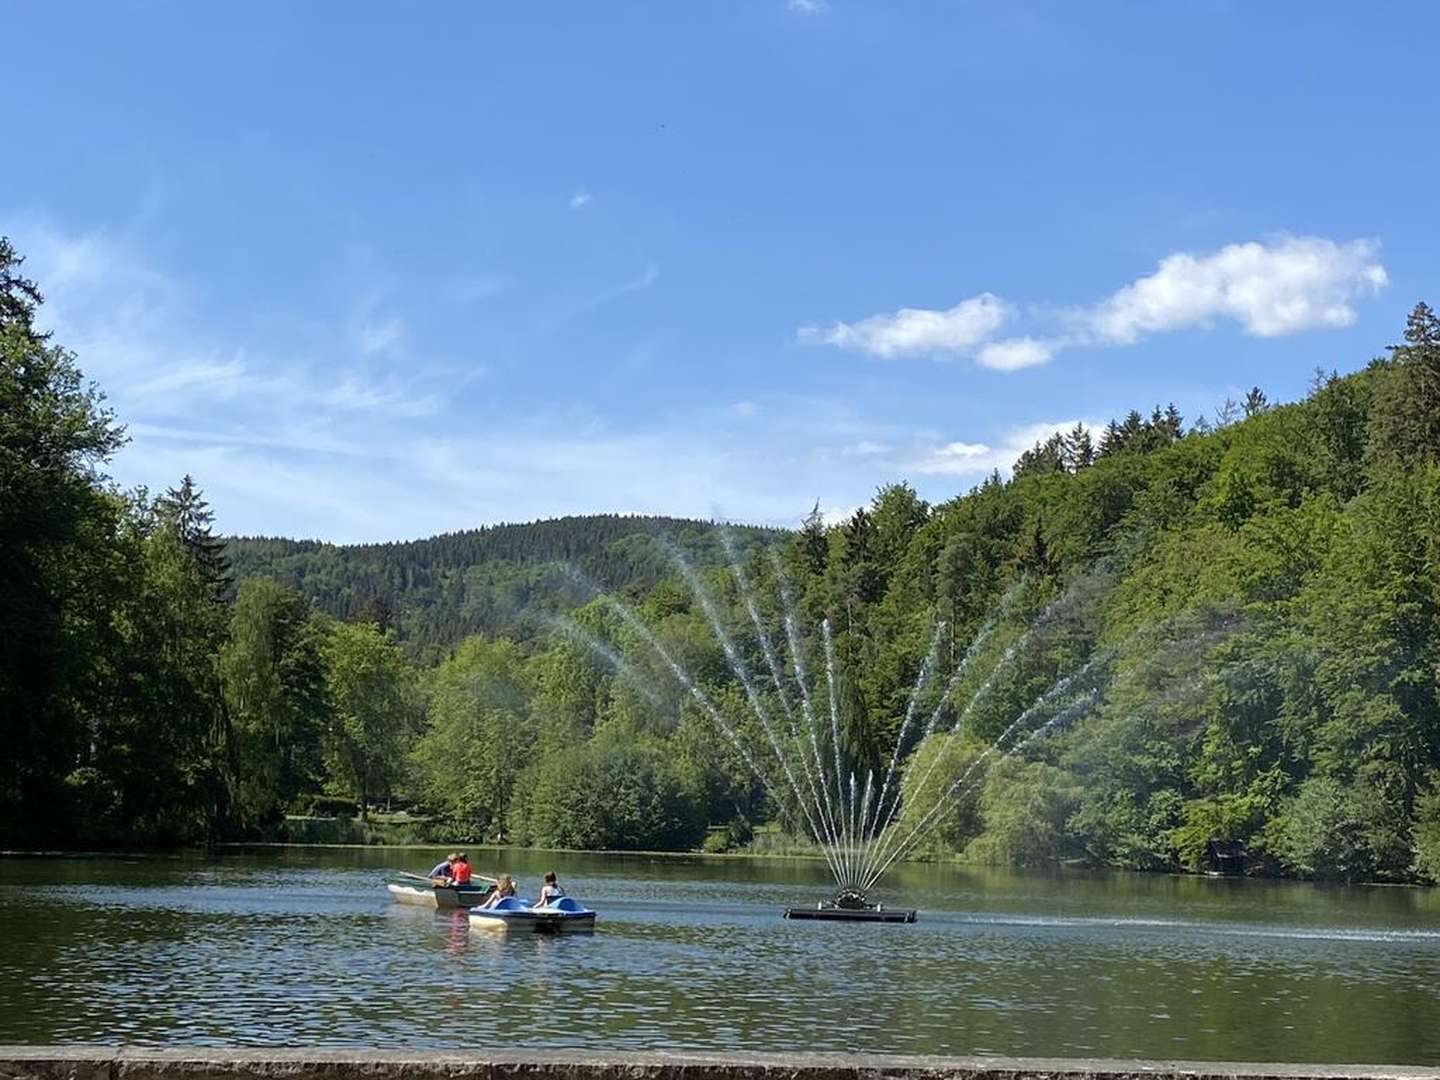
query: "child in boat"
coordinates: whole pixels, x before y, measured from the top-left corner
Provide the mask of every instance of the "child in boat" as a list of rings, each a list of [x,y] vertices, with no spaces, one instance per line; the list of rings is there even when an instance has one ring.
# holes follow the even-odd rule
[[[465,853],[461,852],[456,855],[452,865],[451,875],[456,886],[467,886],[471,883],[472,871]]]
[[[480,907],[485,908],[494,907],[503,898],[516,896],[516,885],[512,876],[508,874],[501,874],[493,891],[485,899]]]
[[[543,876],[543,883],[539,899],[534,907],[544,907],[552,904],[565,895],[564,891],[558,884],[557,875],[552,870]]]
[[[457,853],[452,852],[446,856],[444,860],[435,866],[426,876],[439,883],[448,883],[452,875],[454,863],[458,857]]]

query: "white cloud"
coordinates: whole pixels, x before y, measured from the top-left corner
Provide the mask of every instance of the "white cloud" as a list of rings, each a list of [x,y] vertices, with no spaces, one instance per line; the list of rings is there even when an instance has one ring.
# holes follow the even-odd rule
[[[581,189],[576,192],[569,200],[568,206],[572,210],[578,210],[590,204],[593,200],[593,196],[588,191]]]
[[[1022,337],[984,344],[976,358],[980,365],[1002,371],[1011,371],[1047,363],[1054,353],[1054,345],[1028,337]]]
[[[1351,325],[1357,319],[1356,302],[1385,288],[1389,277],[1378,259],[1379,243],[1363,239],[1340,244],[1325,238],[1280,236],[1269,241],[1232,244],[1210,254],[1173,253],[1161,260],[1155,272],[1126,285],[1096,305],[1072,309],[1047,321],[1064,323],[1044,337],[1025,335],[995,341],[995,334],[1016,316],[1015,307],[991,293],[982,293],[945,310],[907,308],[825,328],[804,326],[797,334],[802,344],[839,346],[884,358],[911,356],[971,356],[982,366],[1006,372],[1044,364],[1064,348],[1133,345],[1149,335],[1231,320],[1252,336],[1276,337],[1314,329],[1333,329]],[[1045,321],[1045,317],[1031,312],[1031,321]]]
[[[815,15],[823,13],[829,10],[828,0],[788,0],[787,5],[790,11],[803,15]]]
[[[1344,244],[1317,237],[1282,237],[1268,243],[1254,242],[1230,245],[1211,255],[1173,254],[1162,260],[1154,273],[1129,284],[1080,317],[1082,326],[1104,344],[1133,344],[1148,334],[1205,325],[1221,318],[1234,320],[1255,337],[1276,337],[1312,329],[1345,327],[1356,321],[1355,300],[1377,293],[1389,280],[1377,258],[1378,244],[1363,239]]]
[[[760,411],[760,407],[756,402],[750,401],[741,401],[732,405],[732,411],[738,416],[746,418],[756,417]]]
[[[945,311],[905,308],[891,314],[875,315],[852,324],[837,323],[827,329],[808,327],[799,331],[799,340],[805,344],[824,344],[859,350],[881,358],[943,354],[964,355],[993,335],[1010,316],[1010,307],[998,297],[987,292],[963,301]]]
[[[997,445],[957,441],[931,446],[908,465],[920,474],[976,477],[987,475],[998,468],[1005,475],[1023,453],[1057,433],[1069,433],[1078,422],[1094,432],[1098,426],[1094,421],[1070,420],[1035,423],[1009,428]]]

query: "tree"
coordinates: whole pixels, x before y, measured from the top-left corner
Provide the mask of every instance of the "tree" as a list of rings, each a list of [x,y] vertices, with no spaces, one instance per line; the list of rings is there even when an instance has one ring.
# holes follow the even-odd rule
[[[104,696],[90,661],[92,643],[107,632],[112,591],[109,582],[121,503],[101,490],[97,471],[125,439],[96,387],[85,382],[72,354],[35,329],[34,318],[42,297],[37,286],[19,272],[23,261],[8,240],[0,237],[0,598],[0,743],[0,836],[32,843],[42,839],[46,826],[63,822],[67,796],[62,779],[80,763],[89,741],[89,717]]]
[[[1427,462],[1440,461],[1440,317],[1422,301],[1408,316],[1403,345],[1392,347],[1390,362],[1382,372],[1376,389],[1370,424],[1370,453],[1378,462],[1410,467]]]
[[[465,833],[478,839],[500,838],[520,776],[534,756],[537,730],[526,709],[531,689],[518,680],[525,668],[519,648],[507,639],[493,642],[471,637],[435,672],[430,687],[426,730],[412,751],[425,804]]]
[[[191,475],[187,473],[178,488],[171,488],[156,501],[156,513],[168,528],[172,529],[197,567],[217,601],[225,598],[232,584],[229,573],[225,542],[213,535],[214,515]]]
[[[661,745],[645,740],[626,742],[607,740],[587,743],[545,758],[527,776],[527,799],[516,806],[511,818],[517,838],[540,846],[634,850],[685,850],[697,847],[707,824],[701,802],[685,786]]]
[[[123,834],[173,842],[199,834],[214,841],[228,827],[234,750],[216,661],[227,631],[228,614],[203,540],[208,530],[200,527],[200,543],[173,500],[162,499],[134,504],[132,526],[140,565],[118,613],[119,630],[113,647],[117,654],[116,689],[121,705],[98,716],[95,728],[96,764],[118,792],[120,824]]]
[[[811,511],[803,521],[797,544],[804,566],[813,574],[823,573],[828,555],[829,544],[827,539],[824,518],[817,500]]]
[[[234,740],[232,817],[234,827],[243,832],[273,822],[298,795],[318,789],[323,771],[318,749],[329,718],[322,650],[326,629],[301,594],[263,577],[241,582],[231,613],[228,640],[220,652],[219,669]]]
[[[1077,422],[1064,439],[1064,458],[1066,467],[1072,472],[1078,472],[1093,465],[1096,458],[1096,450],[1090,432],[1083,423]]]
[[[333,786],[355,797],[363,819],[370,797],[388,793],[396,778],[416,726],[418,710],[414,673],[398,647],[371,624],[333,623],[323,647],[326,686],[333,710],[326,738],[326,764]]]
[[[1243,415],[1248,419],[1258,416],[1269,408],[1268,398],[1259,387],[1253,387],[1247,393],[1242,403]]]
[[[1013,474],[1016,479],[1032,476],[1041,476],[1066,471],[1067,465],[1067,447],[1065,437],[1058,433],[1038,443],[1022,454],[1013,467]]]

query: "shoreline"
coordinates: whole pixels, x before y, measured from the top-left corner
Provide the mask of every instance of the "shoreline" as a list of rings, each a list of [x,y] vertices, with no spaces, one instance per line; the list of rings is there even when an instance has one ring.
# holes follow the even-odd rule
[[[553,848],[487,844],[348,844],[265,841],[229,841],[210,847],[187,847],[160,849],[0,849],[0,859],[47,858],[198,858],[248,850],[438,851],[445,848],[467,848],[474,851],[522,851],[562,855],[639,857],[663,859],[801,861],[816,863],[825,861],[821,853],[731,852]],[[923,866],[1049,874],[1112,874],[1222,881],[1236,883],[1282,883],[1323,887],[1353,887],[1419,890],[1433,890],[1440,886],[1413,882],[1349,881],[1250,875],[1221,875],[1164,870],[1139,870],[1129,868],[1063,864],[1044,867],[1001,867],[955,860],[907,860],[898,861],[897,866]]]

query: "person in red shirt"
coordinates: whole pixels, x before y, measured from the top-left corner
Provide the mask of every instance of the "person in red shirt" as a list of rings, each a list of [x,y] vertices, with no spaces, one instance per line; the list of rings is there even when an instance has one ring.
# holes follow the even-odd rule
[[[453,885],[463,886],[471,884],[472,871],[466,854],[462,852],[457,854],[452,862],[451,875]]]

